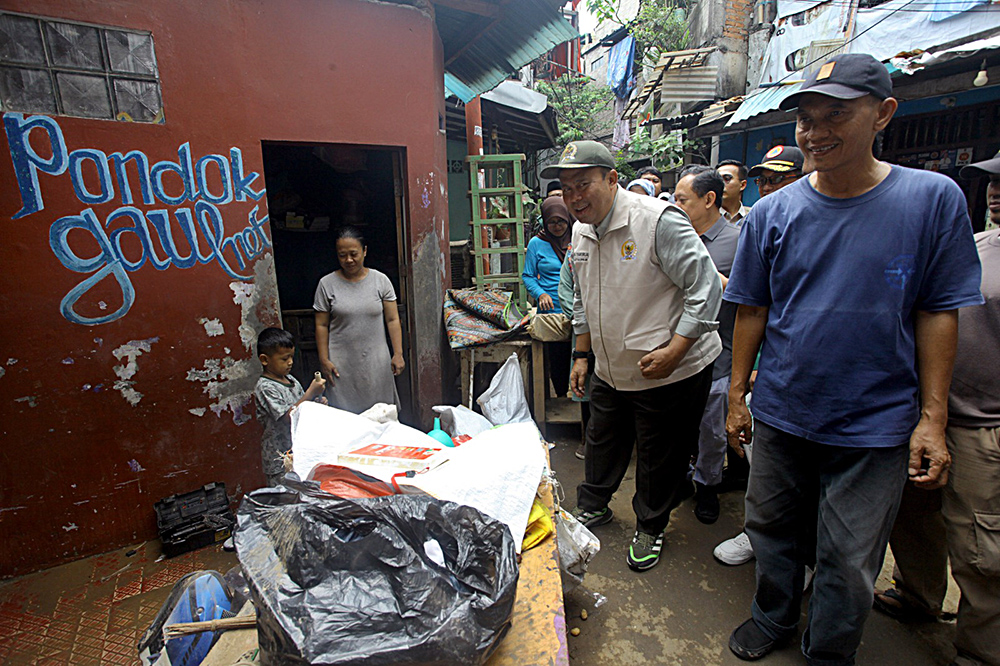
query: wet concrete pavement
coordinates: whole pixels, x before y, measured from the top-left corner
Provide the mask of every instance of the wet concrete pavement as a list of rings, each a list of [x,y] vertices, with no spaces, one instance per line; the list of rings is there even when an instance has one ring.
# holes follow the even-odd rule
[[[685,502],[673,512],[658,566],[638,574],[627,569],[626,551],[635,529],[631,500],[634,489],[634,463],[611,505],[616,515],[610,524],[593,529],[603,545],[585,578],[584,587],[608,598],[605,604],[594,610],[594,599],[581,590],[567,595],[567,628],[580,627],[581,633],[568,639],[573,666],[604,666],[632,664],[699,666],[744,664],[727,649],[731,631],[748,617],[754,589],[754,563],[733,567],[724,566],[712,558],[714,546],[742,531],[743,503],[742,493],[723,494],[721,518],[714,525],[702,525],[693,514],[693,499]],[[950,644],[955,624],[903,625],[874,611],[867,621],[857,664],[872,666],[930,666],[949,663],[955,654]],[[579,437],[579,428],[548,433],[558,444],[550,451],[552,464],[565,491],[564,507],[575,507],[575,488],[583,476],[583,462],[573,456]],[[770,666],[804,665],[799,646],[801,631],[793,643],[758,662]],[[879,582],[879,588],[888,586],[891,573],[891,554]],[[954,610],[956,595],[952,588],[946,610]],[[588,620],[580,620],[580,609],[588,610]]]

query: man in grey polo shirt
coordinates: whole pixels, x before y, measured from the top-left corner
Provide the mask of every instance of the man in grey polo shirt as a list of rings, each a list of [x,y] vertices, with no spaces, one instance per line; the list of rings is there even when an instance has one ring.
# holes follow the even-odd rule
[[[593,349],[596,361],[591,384],[591,418],[586,435],[585,480],[578,488],[576,518],[591,528],[611,521],[609,503],[629,467],[633,446],[637,447],[636,492],[633,501],[637,525],[627,558],[628,567],[640,572],[657,564],[670,511],[692,492],[686,477],[689,458],[696,450],[700,420],[711,383],[712,363],[722,348],[716,319],[723,288],[710,256],[682,210],[663,201],[621,189],[609,149],[594,141],[579,141],[568,144],[558,163],[543,170],[542,177],[559,177],[568,208],[579,220],[573,228],[572,257],[575,285],[573,326],[577,335],[570,386],[580,397],[587,375],[587,354]]]
[[[727,447],[725,425],[732,361],[732,338],[735,321],[736,304],[723,301],[719,311],[719,332],[723,348],[713,367],[712,382],[707,403],[701,420],[698,453],[694,476],[696,491],[695,515],[703,524],[714,524],[719,516],[718,486],[721,482]],[[740,233],[738,227],[728,222],[720,208],[725,184],[720,172],[707,166],[691,165],[682,170],[675,192],[676,204],[684,210],[709,253],[725,287],[736,254]]]

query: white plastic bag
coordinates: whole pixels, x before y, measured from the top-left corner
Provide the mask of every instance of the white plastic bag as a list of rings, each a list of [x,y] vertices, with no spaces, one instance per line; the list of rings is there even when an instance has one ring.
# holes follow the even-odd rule
[[[564,593],[568,592],[581,585],[589,563],[600,550],[600,541],[590,530],[563,509],[559,508],[555,516],[557,539],[560,562],[560,570]]]
[[[431,408],[440,417],[442,429],[454,438],[464,434],[473,437],[492,428],[493,424],[483,416],[462,405],[456,406],[435,406]]]
[[[396,404],[376,403],[371,407],[358,415],[378,423],[398,422],[398,416]]]
[[[494,425],[501,425],[528,421],[532,420],[524,390],[517,354],[513,353],[501,367],[491,381],[489,387],[477,400],[485,417]]]

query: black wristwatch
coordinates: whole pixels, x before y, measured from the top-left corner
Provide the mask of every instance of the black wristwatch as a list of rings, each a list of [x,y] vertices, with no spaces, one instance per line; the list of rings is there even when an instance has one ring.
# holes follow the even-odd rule
[[[572,357],[574,360],[581,359],[587,359],[590,352],[574,350],[572,353]]]

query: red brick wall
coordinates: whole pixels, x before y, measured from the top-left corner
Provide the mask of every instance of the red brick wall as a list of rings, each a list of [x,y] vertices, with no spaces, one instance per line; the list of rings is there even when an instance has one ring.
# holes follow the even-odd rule
[[[723,30],[723,37],[744,40],[748,38],[748,32],[752,17],[752,12],[753,4],[752,0],[727,0],[725,7],[725,22]]]

